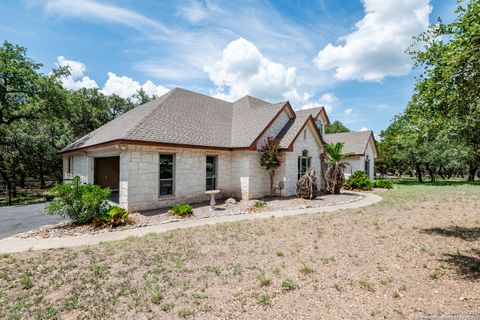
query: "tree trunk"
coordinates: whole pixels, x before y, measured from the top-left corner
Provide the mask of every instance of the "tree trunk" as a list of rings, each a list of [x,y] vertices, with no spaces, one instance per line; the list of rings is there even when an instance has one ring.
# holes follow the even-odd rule
[[[270,170],[269,172],[270,184],[270,192],[272,196],[274,193],[274,180],[275,172],[274,170]]]
[[[427,172],[428,172],[430,176],[431,182],[435,182],[435,169],[433,168],[428,167],[430,166],[426,166]]]
[[[475,180],[475,176],[478,169],[479,165],[471,165],[470,164],[469,169],[468,181],[473,181]]]
[[[421,169],[419,164],[417,162],[416,167],[416,172],[417,178],[419,183],[423,183]]]
[[[438,171],[438,174],[442,177],[440,178],[445,179],[444,173],[444,169],[443,166],[441,166]]]
[[[25,188],[25,184],[26,176],[25,172],[22,172],[20,175],[20,186],[21,188]]]
[[[41,182],[40,187],[41,189],[45,189],[46,187],[45,178],[43,174],[41,174],[40,177],[40,184]]]

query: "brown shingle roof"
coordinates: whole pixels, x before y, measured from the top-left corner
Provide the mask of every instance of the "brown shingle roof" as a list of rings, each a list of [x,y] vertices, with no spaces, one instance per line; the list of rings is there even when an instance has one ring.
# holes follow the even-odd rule
[[[97,145],[117,140],[128,140],[172,144],[191,145],[208,147],[231,148],[249,147],[285,106],[290,107],[288,103],[272,104],[256,98],[248,96],[232,103],[180,88],[175,88],[164,95],[143,105],[137,107],[122,115],[90,133],[64,148],[61,152],[65,152]]]
[[[331,143],[344,142],[345,144],[343,150],[344,153],[352,153],[356,155],[364,155],[367,145],[369,141],[370,137],[374,137],[372,131],[358,131],[356,132],[339,133],[329,134],[325,134],[324,139],[327,143]],[[374,145],[373,147],[376,153],[376,146]]]

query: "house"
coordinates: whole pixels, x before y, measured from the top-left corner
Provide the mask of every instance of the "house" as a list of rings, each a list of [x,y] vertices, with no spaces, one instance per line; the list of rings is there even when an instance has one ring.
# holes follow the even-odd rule
[[[183,89],[177,88],[156,99],[131,110],[69,145],[60,152],[63,157],[65,181],[78,175],[83,183],[93,183],[110,188],[118,203],[129,210],[145,210],[168,206],[178,203],[193,203],[207,200],[206,190],[220,189],[222,197],[233,197],[245,199],[260,198],[270,193],[269,175],[261,166],[259,150],[269,136],[277,138],[283,151],[282,165],[276,172],[274,184],[276,194],[284,196],[295,195],[297,179],[310,167],[314,167],[320,182],[322,182],[320,170],[324,143],[324,127],[330,122],[323,107],[294,112],[289,102],[271,103],[249,96],[244,97],[232,103]]]
[[[348,176],[357,171],[364,171],[370,179],[374,179],[374,161],[378,154],[375,139],[372,131],[360,131],[354,132],[328,134],[324,135],[324,140],[328,143],[344,142],[343,153],[351,153],[352,155],[346,159],[347,166],[345,170],[345,175]]]

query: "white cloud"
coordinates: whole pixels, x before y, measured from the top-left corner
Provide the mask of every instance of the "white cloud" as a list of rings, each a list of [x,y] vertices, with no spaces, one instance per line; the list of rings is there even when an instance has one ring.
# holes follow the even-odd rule
[[[358,131],[368,131],[371,130],[365,127],[363,127]]]
[[[310,102],[305,104],[300,108],[303,109],[308,109],[318,107],[324,107],[327,113],[331,112],[333,108],[339,104],[339,100],[335,95],[333,92],[323,93],[322,96],[315,102]]]
[[[169,91],[168,89],[160,85],[157,86],[150,81],[145,82],[142,86],[138,81],[126,76],[118,76],[112,72],[108,72],[108,79],[105,84],[102,90],[101,90],[103,94],[110,95],[115,94],[123,98],[128,98],[135,94],[142,88],[149,95],[155,95],[159,96]]]
[[[56,65],[62,67],[68,67],[71,75],[60,78],[64,87],[70,90],[77,90],[81,88],[98,88],[96,81],[84,75],[86,68],[85,64],[78,61],[68,60],[62,56],[57,57],[57,61]]]
[[[186,20],[192,23],[198,23],[206,19],[208,15],[208,9],[207,7],[208,3],[201,2],[194,0],[187,3],[182,3],[177,9],[179,17],[180,16]]]
[[[107,4],[103,4],[92,0],[48,0],[40,2],[44,4],[45,11],[57,14],[63,17],[72,17],[94,19],[122,24],[149,33],[156,33],[161,32],[165,34],[170,34],[170,30],[158,21],[149,18],[134,11]]]
[[[348,109],[344,110],[344,113],[348,115],[352,113],[353,109],[351,108],[346,108]]]
[[[429,24],[429,15],[432,9],[428,0],[406,0],[402,1],[364,0],[365,16],[355,25],[357,30],[339,39],[343,44],[336,46],[329,43],[320,51],[314,61],[315,65],[321,70],[335,70],[335,77],[340,80],[357,79],[367,81],[379,81],[388,76],[401,76],[409,73],[412,66],[411,58],[404,52],[413,41],[413,37],[426,30]]]
[[[161,85],[155,85],[152,81],[148,80],[142,85],[137,81],[126,76],[118,76],[112,72],[108,72],[108,78],[101,92],[107,95],[115,94],[124,98],[128,98],[137,93],[138,90],[143,89],[147,95],[161,96],[170,90]],[[84,63],[77,61],[67,59],[63,56],[58,56],[56,66],[69,67],[70,75],[62,78],[61,79],[63,87],[70,90],[77,90],[83,88],[98,88],[96,81],[85,75],[86,67]]]
[[[285,99],[287,97],[302,97],[295,91],[296,79],[295,68],[291,67],[288,68],[281,64],[264,57],[254,44],[242,38],[231,42],[223,51],[222,58],[212,65],[204,67],[204,71],[208,73],[210,79],[216,87],[215,93],[217,97],[233,101],[242,97],[248,94],[261,98],[274,101]]]

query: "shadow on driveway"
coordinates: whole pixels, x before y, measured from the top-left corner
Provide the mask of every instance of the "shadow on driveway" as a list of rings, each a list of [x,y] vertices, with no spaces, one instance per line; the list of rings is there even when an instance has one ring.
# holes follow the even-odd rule
[[[24,232],[46,225],[65,221],[66,219],[59,216],[45,214],[44,209],[45,203],[36,204],[20,206],[0,207],[0,239]]]

